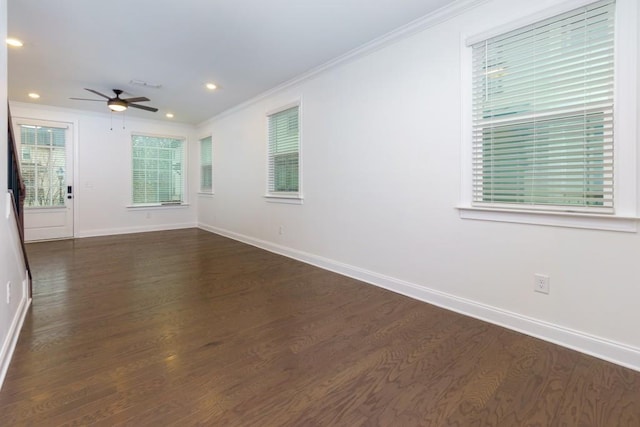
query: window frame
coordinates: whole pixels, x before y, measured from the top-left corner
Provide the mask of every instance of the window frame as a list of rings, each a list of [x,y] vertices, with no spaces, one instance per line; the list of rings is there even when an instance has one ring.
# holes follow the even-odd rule
[[[212,135],[208,135],[198,139],[198,148],[199,182],[199,189],[198,193],[202,195],[212,195],[215,193],[214,186],[213,175],[214,177],[213,166],[214,157],[213,152],[213,139]],[[202,164],[202,148],[203,144],[207,139],[210,146],[211,159],[211,163],[209,165],[210,168],[208,173],[211,184],[211,188],[203,188],[202,183],[204,174],[203,171],[203,167],[207,165]]]
[[[637,66],[636,62],[638,45],[637,12],[634,0],[617,0],[615,5],[614,70],[614,204],[612,213],[588,213],[562,209],[542,209],[538,207],[521,206],[514,208],[473,205],[472,136],[472,45],[479,42],[598,1],[594,0],[567,0],[558,5],[473,35],[461,34],[461,93],[462,97],[461,176],[460,203],[456,206],[462,219],[468,219],[617,231],[636,232],[638,216],[636,208],[637,193],[636,172],[637,167],[636,128]]]
[[[267,202],[290,204],[303,204],[303,163],[302,158],[303,136],[302,125],[303,115],[301,98],[297,100],[281,105],[276,108],[266,111],[265,116],[266,150],[266,190],[264,196]],[[269,138],[269,125],[270,117],[279,113],[297,107],[298,110],[298,190],[289,192],[279,191],[271,191],[270,188],[270,152],[271,142]]]
[[[189,169],[188,160],[188,138],[183,136],[132,131],[129,136],[130,161],[129,170],[129,175],[130,179],[129,186],[129,204],[126,208],[133,209],[169,209],[189,205],[188,200],[188,173]],[[141,136],[155,138],[166,138],[180,140],[182,148],[182,202],[162,202],[140,203],[134,203],[134,189],[133,191],[134,178],[133,174],[134,170],[133,139],[136,136]]]

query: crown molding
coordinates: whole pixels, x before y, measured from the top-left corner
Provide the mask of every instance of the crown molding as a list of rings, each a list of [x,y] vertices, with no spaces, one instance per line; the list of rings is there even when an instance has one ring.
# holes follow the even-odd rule
[[[453,3],[443,7],[413,21],[348,52],[264,92],[246,101],[220,113],[200,123],[196,127],[203,127],[245,108],[286,89],[312,79],[320,74],[343,65],[370,54],[381,49],[455,17],[471,9],[486,3],[491,0],[458,0]]]

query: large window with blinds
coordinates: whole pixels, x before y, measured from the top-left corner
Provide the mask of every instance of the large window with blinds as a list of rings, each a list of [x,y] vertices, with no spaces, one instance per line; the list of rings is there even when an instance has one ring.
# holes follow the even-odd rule
[[[268,115],[268,194],[274,196],[300,196],[300,159],[299,106],[291,107]]]
[[[213,158],[212,137],[209,136],[200,140],[200,193],[213,193]]]
[[[185,167],[184,163],[185,153],[184,140],[179,138],[142,135],[133,134],[132,139],[132,196],[134,205],[181,204],[184,200],[184,188],[185,184],[184,175]]]
[[[572,11],[472,44],[473,85],[472,136],[472,203],[476,206],[494,206],[510,208],[596,212],[605,213],[613,212],[614,204],[613,120],[614,108],[614,0],[596,2]]]

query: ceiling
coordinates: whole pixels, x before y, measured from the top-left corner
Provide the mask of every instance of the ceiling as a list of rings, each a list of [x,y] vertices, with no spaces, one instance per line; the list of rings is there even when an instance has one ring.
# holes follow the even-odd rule
[[[167,120],[165,113],[172,112],[175,121],[197,124],[415,20],[457,0],[119,0],[99,1],[77,0],[8,0],[8,35],[23,40],[24,46],[19,48],[9,47],[9,100],[101,112],[109,112],[105,103],[70,100],[69,97],[101,99],[82,88],[92,88],[110,96],[113,88],[125,90],[125,97],[146,96],[152,100],[141,104],[160,108],[158,113],[130,109],[125,113],[133,116]],[[161,86],[157,88],[132,84],[135,80]],[[35,91],[42,97],[35,102],[26,95]],[[214,82],[219,88],[212,91],[205,88],[207,82]]]

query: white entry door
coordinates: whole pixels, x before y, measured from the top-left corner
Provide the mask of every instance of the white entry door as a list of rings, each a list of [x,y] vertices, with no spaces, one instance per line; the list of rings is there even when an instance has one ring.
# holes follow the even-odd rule
[[[73,237],[73,137],[72,124],[66,123],[32,120],[15,118],[13,123],[15,136],[18,143],[22,176],[26,186],[24,210],[25,241],[31,241],[69,238]]]

